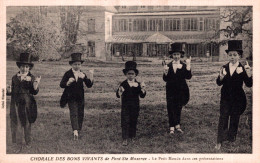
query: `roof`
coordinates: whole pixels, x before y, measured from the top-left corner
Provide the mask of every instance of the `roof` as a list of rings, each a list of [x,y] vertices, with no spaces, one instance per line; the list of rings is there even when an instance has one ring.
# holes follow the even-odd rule
[[[164,35],[158,32],[152,35],[118,35],[110,36],[106,41],[106,42],[117,43],[141,43],[145,42],[150,43],[159,43],[163,44],[165,43],[169,43],[174,42],[171,39]]]
[[[110,36],[106,41],[106,42],[117,43],[140,43],[145,42],[145,40],[150,36],[148,35],[113,35],[115,36]]]
[[[171,39],[164,35],[158,32],[152,35],[146,39],[146,42],[161,43],[169,43],[173,42]]]

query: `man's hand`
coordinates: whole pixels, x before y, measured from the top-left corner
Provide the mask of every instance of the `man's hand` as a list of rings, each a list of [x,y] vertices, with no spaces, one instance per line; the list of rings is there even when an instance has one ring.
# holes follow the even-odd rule
[[[67,86],[70,86],[71,84],[72,83],[76,80],[73,78],[69,78],[68,83],[67,81]]]
[[[248,77],[252,77],[252,69],[249,65],[247,60],[246,62],[246,65],[244,67]]]

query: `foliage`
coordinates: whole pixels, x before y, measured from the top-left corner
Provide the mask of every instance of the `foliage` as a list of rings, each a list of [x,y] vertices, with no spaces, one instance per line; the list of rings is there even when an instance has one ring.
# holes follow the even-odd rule
[[[61,7],[60,10],[60,21],[62,33],[64,34],[65,38],[65,43],[64,41],[65,46],[64,53],[64,57],[68,57],[75,49],[80,49],[80,51],[82,51],[81,47],[76,44],[79,31],[79,25],[83,7],[77,6],[69,6],[67,7]]]
[[[58,60],[62,57],[59,53],[60,47],[62,46],[64,38],[61,32],[60,27],[56,20],[54,20],[50,17],[45,17],[46,13],[42,13],[41,7],[23,7],[22,12],[15,17],[10,19],[12,20],[7,24],[7,58],[17,59],[20,53],[26,51],[32,53],[34,60]]]
[[[218,45],[225,45],[229,39],[238,39],[243,40],[244,48],[248,48],[249,53],[249,58],[253,57],[252,56],[252,38],[253,34],[252,27],[252,8],[251,6],[247,6],[235,7],[228,6],[226,7],[220,7],[220,29],[216,30],[214,36],[207,41],[213,41],[216,37],[217,36],[224,37],[219,40],[214,40],[220,44]]]

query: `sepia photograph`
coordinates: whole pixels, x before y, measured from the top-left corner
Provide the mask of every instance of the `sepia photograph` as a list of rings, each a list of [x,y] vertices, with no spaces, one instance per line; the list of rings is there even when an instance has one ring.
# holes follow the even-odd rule
[[[253,27],[253,13],[255,9],[253,5],[181,5],[136,5],[114,4],[108,5],[15,5],[5,6],[5,59],[5,81],[1,81],[2,99],[5,95],[5,110],[1,124],[5,122],[5,128],[1,128],[5,133],[5,151],[5,155],[21,156],[25,154],[38,154],[29,156],[27,162],[50,161],[161,161],[225,161],[221,154],[244,154],[251,155],[256,152],[253,147],[255,141],[254,132],[256,132],[254,114],[253,95],[254,81],[253,68],[256,64],[253,43],[254,34]],[[180,157],[170,154],[205,154],[211,157]],[[61,154],[69,157],[50,157],[43,154]],[[152,158],[148,154],[156,154]],[[97,157],[104,155],[112,157]]]

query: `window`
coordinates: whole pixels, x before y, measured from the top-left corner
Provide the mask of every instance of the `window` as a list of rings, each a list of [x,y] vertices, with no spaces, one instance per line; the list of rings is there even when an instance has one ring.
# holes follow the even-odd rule
[[[165,20],[165,26],[164,27],[165,31],[180,31],[180,19],[175,19],[169,18]]]
[[[127,30],[132,31],[132,20],[130,18],[128,22],[128,27],[129,29]]]
[[[114,20],[113,23],[114,21],[113,26],[113,31],[118,32],[122,32],[127,31],[127,23],[126,19],[120,19],[118,20]]]
[[[203,31],[204,29],[203,30],[204,26],[203,28],[204,24],[203,19],[204,18],[200,17],[199,24],[199,31]]]
[[[147,21],[144,19],[137,19],[133,21],[133,31],[146,31],[147,29]]]
[[[126,31],[127,27],[126,23],[126,19],[120,19],[119,22],[118,26],[119,24],[119,32]]]
[[[141,6],[141,8],[145,8],[145,6]]]
[[[162,19],[150,19],[149,22],[149,31],[163,31],[163,23]]]
[[[218,21],[214,18],[206,18],[204,21],[204,27],[205,29],[203,30],[207,31],[219,29],[218,28],[219,21]]]
[[[183,30],[186,31],[196,31],[197,29],[197,18],[184,18]]]
[[[187,54],[191,56],[198,56],[198,50],[197,52],[198,48],[197,50],[198,44],[187,44]]]
[[[88,32],[95,32],[95,19],[88,19]]]
[[[121,8],[126,9],[126,6],[121,6]]]

